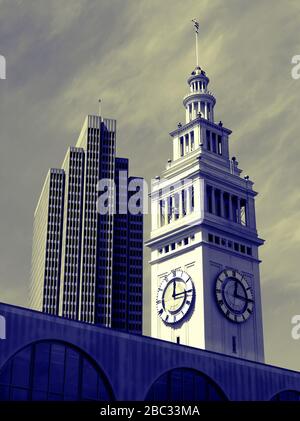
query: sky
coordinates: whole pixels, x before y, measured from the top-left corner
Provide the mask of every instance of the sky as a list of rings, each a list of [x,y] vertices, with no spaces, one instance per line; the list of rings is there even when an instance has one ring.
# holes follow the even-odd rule
[[[291,316],[300,313],[300,195],[299,176],[300,148],[299,133],[300,81],[291,77],[292,57],[300,53],[300,2],[296,0],[184,0],[23,0],[0,0],[0,54],[6,57],[6,80],[0,80],[0,213],[0,301],[27,306],[30,272],[33,214],[48,167],[60,167],[68,146],[75,144],[85,116],[98,112],[98,98],[102,98],[102,112],[105,117],[117,119],[117,155],[130,158],[131,174],[151,179],[162,172],[171,153],[170,133],[185,116],[181,98],[187,93],[186,79],[195,66],[194,37],[191,19],[197,17],[200,22],[199,54],[200,64],[210,78],[210,88],[216,96],[215,119],[234,131],[230,139],[231,156],[236,156],[240,166],[255,182],[254,188],[260,193],[256,201],[257,219],[259,235],[267,241],[260,251],[262,296],[266,362],[300,371],[300,342],[291,338]],[[145,291],[150,282],[149,253],[145,252]],[[150,225],[148,217],[145,222],[145,240],[149,235]]]

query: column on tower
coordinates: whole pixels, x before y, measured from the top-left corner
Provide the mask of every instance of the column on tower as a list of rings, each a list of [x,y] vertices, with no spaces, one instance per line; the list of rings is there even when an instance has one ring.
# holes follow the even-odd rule
[[[188,187],[186,185],[184,192],[185,192],[186,208],[186,214],[189,214],[190,212],[190,192]]]
[[[195,196],[194,185],[192,184],[190,188],[190,208],[191,212],[194,212],[195,202]]]
[[[254,228],[255,230],[256,224],[255,207],[255,203],[253,198],[249,197],[248,198],[248,216],[249,214],[248,220],[248,224],[249,228]]]
[[[237,212],[236,218],[235,218],[237,223],[240,224],[241,222],[241,200],[238,196],[236,199],[237,205],[236,214]]]
[[[179,218],[182,218],[184,216],[183,213],[183,205],[182,194],[182,190],[179,190],[178,194],[179,202]]]
[[[249,208],[248,201],[246,201],[245,208],[245,212],[246,226],[250,225],[249,224]]]
[[[183,184],[183,189],[181,191],[181,198],[182,212],[182,216],[185,216],[187,213],[187,198],[186,189],[184,185]]]
[[[184,141],[185,139],[185,154],[189,153],[189,134],[185,134]]]
[[[174,197],[173,188],[170,193],[169,200],[169,222],[172,222],[174,217]]]
[[[192,213],[193,211],[194,205],[194,201],[193,194],[194,196],[193,189],[193,185],[189,185],[185,190],[186,194],[186,209],[188,214]]]
[[[159,202],[158,209],[158,227],[160,227],[164,225],[164,215],[163,200],[161,199],[159,199],[158,204]]]
[[[207,118],[207,103],[205,100],[204,105],[204,114],[206,120]]]
[[[177,190],[174,194],[174,219],[177,220],[180,216],[180,196],[178,191]]]
[[[186,123],[190,122],[189,121],[189,108],[187,105],[186,110]]]
[[[195,136],[194,131],[191,131],[190,134],[190,149],[192,152],[195,148]]]
[[[163,198],[163,203],[164,219],[164,223],[165,225],[168,224],[168,200],[166,197],[164,200]]]
[[[204,143],[204,139],[203,128],[201,125],[199,128],[199,146],[203,145]]]
[[[238,196],[237,199],[237,216],[236,220],[238,224],[239,223],[240,225],[241,221],[241,200]]]
[[[199,217],[204,217],[205,213],[207,210],[207,197],[205,189],[205,183],[204,179],[200,179],[200,192],[199,197],[203,199],[200,202],[200,213]],[[196,196],[197,198],[197,195]]]

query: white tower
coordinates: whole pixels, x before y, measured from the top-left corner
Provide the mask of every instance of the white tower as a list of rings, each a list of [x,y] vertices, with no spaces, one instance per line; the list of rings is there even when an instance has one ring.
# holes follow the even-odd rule
[[[198,65],[188,78],[189,92],[183,99],[186,116],[185,125],[179,124],[177,129],[170,133],[173,145],[173,155],[161,177],[156,177],[151,193],[152,228],[150,238],[146,244],[151,250],[151,336],[182,344],[259,361],[264,359],[258,247],[264,242],[258,237],[256,225],[253,183],[248,176],[242,177],[237,160],[229,156],[229,137],[232,132],[220,123],[214,123],[215,96],[208,90],[209,79]]]

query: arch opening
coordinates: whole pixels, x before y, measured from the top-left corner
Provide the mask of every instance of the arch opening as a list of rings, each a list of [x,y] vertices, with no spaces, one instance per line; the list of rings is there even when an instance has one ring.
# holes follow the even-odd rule
[[[40,341],[29,345],[19,351],[6,362],[0,371],[0,400],[4,401],[29,400],[35,401],[44,400],[68,400],[72,401],[77,400],[90,400],[109,401],[114,400],[112,390],[103,372],[87,354],[79,349],[67,343],[60,341]]]
[[[151,386],[145,398],[148,401],[224,401],[228,400],[221,388],[210,378],[204,374],[196,370],[187,368],[177,368],[169,371],[160,376]]]
[[[300,391],[292,390],[284,390],[274,395],[271,399],[271,401],[300,401]]]

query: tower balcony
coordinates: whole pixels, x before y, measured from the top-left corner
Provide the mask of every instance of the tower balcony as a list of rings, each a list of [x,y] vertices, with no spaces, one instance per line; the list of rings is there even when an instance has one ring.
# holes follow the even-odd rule
[[[183,104],[186,108],[186,106],[188,103],[188,102],[196,100],[208,100],[212,102],[214,107],[216,100],[215,98],[214,93],[206,89],[199,89],[194,91],[193,91],[184,96],[183,100]]]

